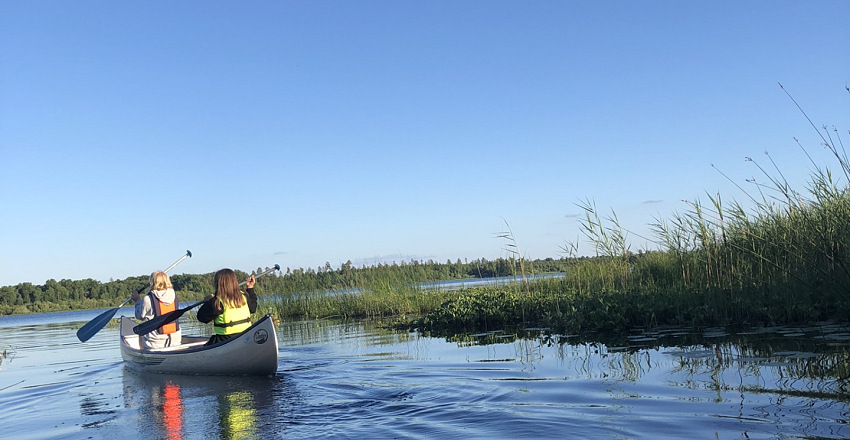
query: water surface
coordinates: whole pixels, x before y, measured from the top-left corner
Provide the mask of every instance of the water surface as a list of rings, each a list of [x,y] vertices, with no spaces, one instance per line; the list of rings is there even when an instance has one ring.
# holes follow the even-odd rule
[[[279,324],[277,336],[280,344],[279,373],[268,378],[211,378],[184,376],[142,375],[125,370],[119,353],[117,324],[105,328],[84,344],[78,341],[74,331],[99,311],[0,317],[0,350],[6,350],[0,366],[0,419],[3,438],[24,439],[83,438],[146,439],[343,438],[501,438],[730,439],[850,438],[848,382],[850,331],[842,325],[826,323],[800,328],[760,328],[733,335],[721,329],[667,329],[608,340],[578,335],[553,335],[534,329],[520,335],[496,331],[450,338],[384,330],[367,321],[345,324],[312,321]],[[208,335],[208,328],[184,319],[184,332]],[[132,308],[117,314],[131,315]]]

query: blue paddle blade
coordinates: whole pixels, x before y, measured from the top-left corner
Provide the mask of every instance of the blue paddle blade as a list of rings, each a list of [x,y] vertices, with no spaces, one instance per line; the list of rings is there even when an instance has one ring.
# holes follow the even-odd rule
[[[102,313],[81,327],[77,332],[77,336],[80,341],[83,342],[87,341],[99,331],[112,319],[119,309],[121,307],[108,310]]]

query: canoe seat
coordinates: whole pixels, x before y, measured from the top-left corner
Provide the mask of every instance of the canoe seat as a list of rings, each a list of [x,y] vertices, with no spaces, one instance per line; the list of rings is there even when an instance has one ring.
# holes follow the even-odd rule
[[[140,341],[140,337],[141,336],[133,334],[135,335],[127,335],[123,336],[125,343],[130,347],[134,349],[139,350],[141,346]]]
[[[205,345],[206,341],[201,341],[199,342],[187,343],[174,346],[161,348],[151,349],[145,351],[152,352],[163,352],[176,351],[188,349],[193,347],[197,347]]]
[[[199,341],[196,339],[199,339],[194,337],[195,341],[174,346],[154,349],[146,349],[147,352],[162,352],[177,351],[195,347],[203,346],[206,342],[206,337]],[[141,350],[141,336],[137,335],[125,335],[123,338],[128,347],[137,350]]]

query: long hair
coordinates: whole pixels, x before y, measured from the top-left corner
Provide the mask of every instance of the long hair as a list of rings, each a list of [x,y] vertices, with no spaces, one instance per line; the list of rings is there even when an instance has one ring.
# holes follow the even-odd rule
[[[214,275],[215,295],[220,301],[229,308],[237,308],[246,304],[245,298],[239,288],[237,278],[234,272],[230,269],[221,269]]]
[[[151,290],[157,290],[159,291],[168,289],[173,288],[173,286],[168,275],[162,271],[154,271],[150,276],[150,282]]]

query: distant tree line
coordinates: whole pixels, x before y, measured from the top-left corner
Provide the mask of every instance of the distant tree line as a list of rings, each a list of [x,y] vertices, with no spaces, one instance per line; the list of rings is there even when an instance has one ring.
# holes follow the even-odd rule
[[[258,290],[261,294],[279,294],[360,288],[382,280],[396,280],[411,283],[506,276],[524,274],[563,272],[567,266],[567,260],[550,258],[524,262],[522,271],[518,260],[511,258],[501,258],[490,260],[481,258],[471,261],[458,259],[454,262],[416,261],[386,264],[381,263],[369,266],[355,267],[350,260],[335,269],[329,263],[317,268],[282,269],[282,274],[269,275],[258,279]],[[131,296],[132,292],[145,286],[149,276],[138,276],[104,282],[92,279],[75,280],[63,279],[59,281],[51,279],[40,285],[29,283],[0,287],[0,315],[35,313],[114,307]],[[171,279],[181,301],[195,301],[213,293],[213,273],[172,275]],[[236,269],[237,275],[241,281],[250,274]],[[252,273],[259,273],[269,268],[258,268]]]

